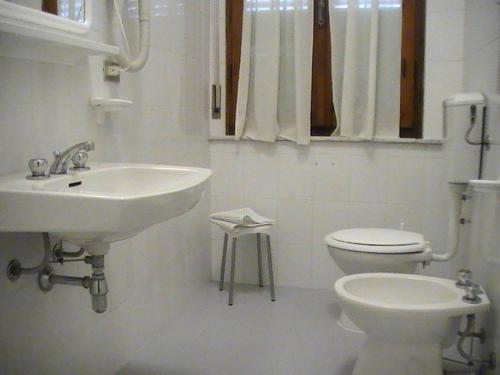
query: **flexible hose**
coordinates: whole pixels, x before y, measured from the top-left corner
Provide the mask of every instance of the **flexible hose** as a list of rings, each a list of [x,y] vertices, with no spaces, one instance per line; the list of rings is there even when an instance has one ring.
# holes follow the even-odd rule
[[[475,318],[474,315],[467,315],[467,322],[466,327],[463,333],[459,338],[457,344],[457,349],[460,355],[464,358],[471,362],[475,361],[474,360],[471,354],[467,353],[463,347],[466,338],[470,337],[474,329]]]
[[[466,352],[464,348],[464,343],[467,338],[474,339],[475,320],[476,318],[474,314],[470,314],[466,316],[467,322],[465,330],[461,333],[457,342],[457,350],[461,356],[467,360],[471,366],[475,364],[480,364],[479,374],[486,373],[487,369],[492,369],[496,367],[495,361],[489,360],[484,360],[477,358],[473,358],[473,348],[471,343],[471,349],[469,353]]]
[[[140,35],[139,52],[136,58],[131,61],[130,58],[129,53],[125,52],[126,53],[121,52],[117,57],[117,60],[121,68],[126,71],[135,72],[143,68],[148,58],[150,49],[150,31],[151,27],[150,23],[149,0],[138,0],[139,20]],[[119,19],[120,27],[124,36],[126,49],[130,50],[120,14]],[[116,1],[115,2],[115,8],[119,14]]]
[[[470,136],[473,129],[474,129],[475,125],[472,121],[465,135],[465,139],[468,144],[473,145],[479,145],[483,144],[483,141],[473,141]]]
[[[38,266],[25,268],[20,268],[20,274],[31,274],[38,273],[44,269],[45,268],[46,268],[50,260],[52,251],[50,243],[50,241],[48,233],[42,233],[43,242],[44,246],[44,257],[42,261]]]
[[[119,25],[122,38],[125,45],[125,53],[129,56],[131,52],[128,37],[127,37],[122,17],[117,1],[118,0],[113,0],[114,2],[115,13],[116,13]]]

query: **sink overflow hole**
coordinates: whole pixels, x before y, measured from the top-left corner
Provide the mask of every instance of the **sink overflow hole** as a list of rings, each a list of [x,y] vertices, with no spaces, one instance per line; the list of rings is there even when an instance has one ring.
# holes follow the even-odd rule
[[[71,188],[79,186],[82,184],[82,181],[77,181],[79,182],[73,182],[68,184],[68,187]]]

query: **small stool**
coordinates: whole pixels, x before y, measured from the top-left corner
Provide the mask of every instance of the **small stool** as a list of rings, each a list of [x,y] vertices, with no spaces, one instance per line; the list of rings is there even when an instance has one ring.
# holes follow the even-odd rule
[[[219,290],[222,291],[224,286],[225,265],[226,261],[229,238],[231,238],[232,242],[231,267],[229,293],[229,298],[228,305],[233,306],[234,284],[237,237],[249,234],[256,234],[257,242],[258,271],[259,279],[259,286],[263,288],[262,263],[261,240],[261,235],[265,236],[267,245],[268,267],[269,271],[270,291],[271,300],[275,302],[275,296],[274,281],[272,261],[272,255],[270,239],[270,233],[272,229],[272,225],[265,225],[257,227],[250,227],[246,228],[242,227],[232,230],[221,227],[221,229],[225,232],[221,267],[220,272]]]

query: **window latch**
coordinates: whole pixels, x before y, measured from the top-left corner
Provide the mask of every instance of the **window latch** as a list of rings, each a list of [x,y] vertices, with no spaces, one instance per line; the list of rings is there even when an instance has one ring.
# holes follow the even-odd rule
[[[219,84],[212,84],[212,115],[212,119],[221,119],[221,85]]]

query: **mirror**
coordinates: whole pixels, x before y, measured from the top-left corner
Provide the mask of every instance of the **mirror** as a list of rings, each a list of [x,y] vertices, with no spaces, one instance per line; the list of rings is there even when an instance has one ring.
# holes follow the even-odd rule
[[[6,0],[9,2],[33,9],[66,18],[77,22],[84,23],[85,21],[85,0]]]
[[[58,29],[67,32],[71,32],[80,34],[87,33],[91,27],[92,5],[92,0],[0,0],[0,19],[9,20],[19,24],[34,24],[46,28]]]

